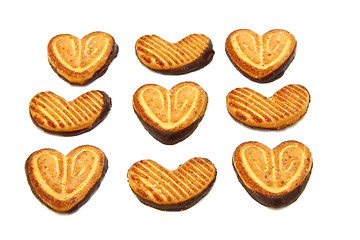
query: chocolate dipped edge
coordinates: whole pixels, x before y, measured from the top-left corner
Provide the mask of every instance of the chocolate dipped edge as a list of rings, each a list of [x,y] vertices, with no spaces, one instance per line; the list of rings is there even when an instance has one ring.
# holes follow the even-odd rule
[[[313,166],[313,162],[311,165],[311,168],[307,175],[299,186],[292,191],[288,193],[283,194],[274,196],[269,196],[261,194],[252,190],[245,185],[237,171],[234,165],[234,163],[232,163],[234,169],[238,179],[241,184],[252,198],[261,204],[268,207],[273,208],[282,208],[288,206],[297,200],[305,189],[306,186],[310,178]]]
[[[32,154],[28,157],[25,163],[25,171],[28,184],[29,185],[31,190],[34,195],[40,202],[53,211],[54,211],[60,214],[70,214],[75,212],[81,207],[88,201],[89,201],[91,197],[97,190],[99,188],[102,181],[108,169],[108,160],[104,152],[105,157],[104,160],[104,164],[102,174],[98,180],[90,190],[81,201],[80,201],[70,209],[68,211],[62,212],[57,211],[50,206],[38,195],[31,182],[28,170],[28,161],[29,161]]]
[[[103,66],[97,71],[95,72],[93,76],[86,80],[82,83],[75,83],[71,82],[65,77],[59,73],[53,65],[49,62],[50,65],[53,70],[59,77],[67,82],[72,85],[77,86],[84,86],[89,84],[96,80],[98,78],[99,78],[104,75],[114,58],[115,59],[116,58],[118,53],[118,49],[119,49],[117,44],[114,39],[114,43],[112,49],[112,50],[107,60]]]
[[[34,124],[45,132],[52,134],[68,137],[73,136],[79,135],[87,132],[90,131],[103,121],[107,116],[112,106],[112,101],[108,94],[103,91],[97,90],[98,91],[103,95],[104,104],[101,111],[100,115],[98,117],[89,127],[82,129],[74,131],[54,131],[44,128],[37,123],[30,114],[30,115],[31,119]],[[30,113],[30,109],[29,112]]]
[[[131,187],[130,187],[134,193],[141,203],[159,210],[166,211],[181,211],[186,210],[190,208],[200,201],[200,200],[208,194],[215,182],[217,174],[217,171],[215,167],[215,174],[214,178],[206,188],[202,191],[193,197],[189,199],[182,202],[180,202],[176,204],[167,204],[169,205],[161,204],[157,204],[151,201],[146,199],[139,195],[135,193]]]
[[[209,43],[207,47],[200,56],[193,61],[185,65],[178,68],[162,70],[157,69],[153,69],[145,65],[147,68],[155,72],[160,73],[166,75],[179,75],[188,73],[199,70],[203,68],[209,64],[212,60],[215,53],[211,39],[209,39]],[[136,53],[136,54],[141,63],[141,61]],[[135,53],[136,51],[136,49],[135,48]]]
[[[178,131],[159,129],[156,127],[152,126],[142,119],[142,117],[137,113],[135,109],[134,110],[134,111],[145,129],[157,140],[162,143],[168,145],[173,145],[178,143],[184,140],[190,136],[195,130],[198,126],[202,119],[204,115],[203,115],[187,127]]]
[[[269,83],[274,81],[282,77],[287,69],[290,65],[293,60],[294,60],[296,53],[297,46],[297,42],[296,41],[294,49],[287,60],[280,66],[277,69],[266,76],[261,78],[255,78],[251,76],[245,72],[238,66],[233,62],[226,48],[225,47],[225,51],[227,55],[231,62],[237,70],[247,78],[255,82],[262,83]]]
[[[286,128],[292,125],[297,123],[298,122],[304,117],[308,110],[309,104],[308,105],[306,111],[295,121],[291,123],[287,123],[278,127],[269,127],[253,126],[242,121],[234,116],[228,111],[229,114],[235,122],[242,124],[252,129],[256,129],[269,130],[269,131],[274,130],[281,130]],[[309,102],[310,104],[310,101]]]

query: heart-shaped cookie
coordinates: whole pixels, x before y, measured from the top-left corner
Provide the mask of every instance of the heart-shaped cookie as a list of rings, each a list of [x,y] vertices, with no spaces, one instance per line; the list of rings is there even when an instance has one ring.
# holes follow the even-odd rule
[[[306,113],[310,102],[310,95],[307,89],[301,85],[291,84],[282,88],[270,97],[266,97],[248,88],[237,88],[228,93],[226,100],[228,112],[237,120],[249,126],[270,129],[278,129],[287,127],[287,126],[296,122]]]
[[[105,92],[94,90],[83,94],[71,101],[67,101],[61,97],[49,91],[38,93],[30,100],[29,109],[30,115],[34,123],[45,131],[50,133],[67,136],[71,136],[80,134],[89,131],[99,124],[107,115],[111,108],[111,99]]]
[[[295,37],[288,31],[280,29],[274,29],[267,32],[262,36],[248,29],[241,29],[233,31],[227,38],[225,46],[227,54],[234,66],[245,76],[254,81],[264,83],[273,81],[281,77],[295,57],[296,47],[297,43]]]
[[[100,77],[107,71],[108,67],[112,61],[117,55],[118,51],[118,47],[113,37],[107,33],[98,31],[88,34],[81,39],[69,34],[61,34],[52,38],[48,44],[47,50],[48,52],[48,60],[54,71],[65,80],[72,84],[81,85],[87,84]]]
[[[205,158],[196,157],[189,160],[180,166],[175,170],[171,171],[163,167],[159,164],[151,160],[141,160],[132,165],[128,171],[128,181],[131,188],[141,202],[157,209],[169,211],[176,211],[188,209],[195,204],[209,192],[215,181],[217,172],[215,167],[211,161]]]
[[[85,203],[99,186],[101,181],[107,170],[107,159],[105,155],[99,148],[89,145],[84,145],[76,148],[65,156],[56,150],[52,149],[43,149],[36,151],[30,155],[25,164],[25,170],[28,182],[34,195],[42,202],[50,208],[58,212],[72,212],[77,209]]]
[[[251,196],[257,201],[265,206],[274,207],[283,207],[295,202],[304,190],[310,177],[313,164],[312,161],[312,155],[308,147],[301,143],[296,141],[286,141],[271,149],[264,145],[258,142],[247,142],[243,143],[237,147],[233,155],[233,166],[240,182]]]
[[[175,43],[171,43],[155,35],[144,35],[138,39],[135,45],[136,53],[139,60],[147,67],[157,72],[165,74],[182,74],[201,69],[211,62],[214,54],[211,40],[206,36],[202,34],[191,34]]]
[[[137,90],[133,96],[133,107],[137,115],[144,126],[153,137],[164,144],[175,144],[185,139],[195,130],[205,113],[207,106],[208,99],[207,94],[199,85],[193,82],[181,82],[168,90],[161,86],[154,84],[148,84],[141,87]]]

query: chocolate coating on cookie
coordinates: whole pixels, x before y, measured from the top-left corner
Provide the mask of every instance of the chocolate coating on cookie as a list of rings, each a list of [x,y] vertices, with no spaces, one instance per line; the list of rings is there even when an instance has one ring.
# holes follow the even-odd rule
[[[293,203],[298,199],[305,189],[306,186],[310,178],[311,173],[313,165],[312,167],[311,165],[311,169],[301,184],[291,192],[279,195],[270,196],[261,194],[247,187],[242,180],[235,168],[233,163],[233,166],[236,173],[238,179],[241,184],[252,198],[261,204],[268,207],[275,208],[282,208],[287,206]]]
[[[202,117],[198,119],[187,127],[183,129],[179,130],[166,130],[158,127],[158,126],[149,124],[141,118],[141,116],[134,110],[138,118],[142,124],[143,126],[149,133],[151,135],[157,140],[162,143],[168,145],[173,145],[178,143],[186,139],[187,138],[195,131],[202,119]]]

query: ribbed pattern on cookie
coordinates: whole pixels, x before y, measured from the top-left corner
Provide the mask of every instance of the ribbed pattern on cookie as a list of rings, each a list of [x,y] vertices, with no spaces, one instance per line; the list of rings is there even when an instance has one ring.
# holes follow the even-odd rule
[[[99,91],[91,91],[83,94],[72,101],[68,101],[50,91],[46,91],[38,94],[33,97],[30,103],[30,112],[33,118],[40,126],[52,131],[66,131],[69,127],[72,131],[80,129],[87,125],[93,123],[100,114],[104,105],[103,93]]]
[[[210,41],[208,37],[202,34],[192,34],[175,43],[170,43],[163,39],[155,35],[146,35],[139,38],[136,44],[136,48],[139,59],[146,65],[150,67],[149,65],[151,64],[151,68],[160,70],[161,69],[171,69],[180,67],[193,61],[201,55],[205,50],[208,46]]]
[[[203,158],[193,158],[183,164],[177,169],[173,171],[168,170],[155,162],[151,160],[143,160],[136,163],[129,169],[128,176],[130,182],[135,193],[140,195],[143,198],[159,204],[176,204],[192,198],[208,187],[208,186],[214,179],[216,172],[214,165],[208,160]]]
[[[255,91],[248,88],[238,88],[231,91],[227,97],[227,104],[230,114],[237,119],[251,126],[269,128],[282,128],[297,121],[300,117],[306,113],[310,99],[309,93],[306,88],[300,85],[289,85],[280,89],[271,97],[265,97]]]

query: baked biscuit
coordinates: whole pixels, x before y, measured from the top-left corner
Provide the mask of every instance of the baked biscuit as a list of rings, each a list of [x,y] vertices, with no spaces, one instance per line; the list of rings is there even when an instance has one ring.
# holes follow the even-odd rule
[[[240,29],[234,31],[227,37],[225,46],[227,55],[236,68],[246,77],[256,82],[265,83],[273,81],[281,77],[295,57],[296,48],[297,42],[294,36],[289,32],[285,30],[279,29],[270,30],[263,35],[262,36],[248,29]]]
[[[296,141],[285,141],[273,149],[271,149],[264,145],[258,142],[247,142],[243,143],[237,147],[233,155],[233,166],[240,182],[244,187],[251,197],[260,203],[266,206],[275,208],[287,206],[297,200],[304,190],[310,177],[313,164],[312,161],[312,155],[308,147],[301,143]]]
[[[76,148],[66,155],[64,155],[56,150],[47,148],[36,151],[30,155],[25,164],[25,170],[28,182],[34,195],[43,203],[51,209],[57,212],[73,212],[88,201],[90,197],[99,186],[107,170],[107,159],[104,153],[97,147],[89,145],[84,145]]]
[[[175,144],[187,138],[196,128],[204,116],[207,106],[208,100],[207,93],[197,84],[193,82],[183,82],[176,85],[172,89],[168,90],[161,86],[154,84],[146,84],[138,89],[133,96],[133,107],[136,114],[147,131],[157,140],[165,144]]]
[[[145,160],[139,161],[132,165],[128,171],[128,181],[132,190],[141,202],[156,209],[170,211],[178,211],[187,209],[193,206],[209,192],[215,182],[217,170],[210,160],[203,158],[196,157],[189,160],[180,166],[176,170],[171,171],[163,167],[159,164],[151,160]]]
[[[254,127],[272,129],[278,129],[287,127],[287,126],[296,122],[306,113],[310,102],[310,95],[306,88],[300,85],[291,84],[282,88],[270,97],[266,97],[248,88],[236,88],[227,94],[226,101],[228,112],[237,120],[249,126]]]
[[[35,95],[30,101],[29,108],[31,118],[35,124],[45,131],[51,133],[66,136],[74,136],[89,131],[99,124],[107,115],[111,108],[111,99],[105,92],[95,90],[84,93],[72,101],[68,101],[50,91],[42,92]]]
[[[107,70],[111,62],[117,55],[118,51],[118,47],[113,37],[107,33],[98,31],[88,34],[81,39],[69,34],[61,34],[52,38],[48,44],[47,50],[48,52],[48,59],[51,66],[56,73],[62,78],[71,84],[80,85],[84,85],[89,83],[102,76]]]
[[[138,39],[135,45],[136,53],[139,60],[147,67],[157,72],[164,74],[183,74],[198,70],[204,67],[211,62],[214,54],[211,40],[206,36],[202,34],[192,34],[175,43],[171,43],[155,35],[144,35]]]

